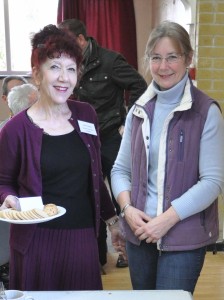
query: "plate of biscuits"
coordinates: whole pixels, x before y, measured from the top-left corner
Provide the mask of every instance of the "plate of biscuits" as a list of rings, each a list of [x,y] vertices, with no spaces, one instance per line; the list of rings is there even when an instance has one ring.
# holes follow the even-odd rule
[[[7,209],[0,211],[0,221],[6,222],[14,224],[35,224],[49,221],[59,217],[65,214],[67,210],[63,207],[54,205],[56,204],[50,204],[43,205],[43,209],[38,208],[34,208],[29,210],[24,211],[20,211],[13,209]]]

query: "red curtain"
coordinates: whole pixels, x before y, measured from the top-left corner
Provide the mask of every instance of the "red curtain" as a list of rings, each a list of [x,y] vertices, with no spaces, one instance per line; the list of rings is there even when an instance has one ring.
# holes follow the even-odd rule
[[[137,57],[136,34],[136,28],[134,8],[133,0],[59,0],[58,7],[58,17],[57,22],[59,23],[65,19],[74,18],[80,19],[82,21],[86,24],[87,34],[94,37],[102,47],[105,47],[119,52],[124,55],[128,62],[137,69]]]

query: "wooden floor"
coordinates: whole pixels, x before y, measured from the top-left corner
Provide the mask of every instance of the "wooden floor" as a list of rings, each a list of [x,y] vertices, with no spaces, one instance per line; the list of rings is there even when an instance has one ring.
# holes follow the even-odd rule
[[[194,294],[194,300],[224,300],[224,252],[219,252],[215,255],[211,252],[207,252],[206,257],[205,263]],[[116,268],[115,266],[117,258],[117,254],[110,251],[108,255],[108,262],[104,268],[106,275],[102,275],[103,285],[105,290],[130,290],[132,289],[129,275],[128,268]]]

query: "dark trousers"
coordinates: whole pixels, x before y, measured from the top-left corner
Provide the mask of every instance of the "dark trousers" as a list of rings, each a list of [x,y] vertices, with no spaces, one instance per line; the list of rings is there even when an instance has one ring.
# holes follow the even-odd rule
[[[114,134],[105,138],[101,139],[101,155],[102,169],[104,177],[105,178],[107,178],[109,185],[111,190],[111,176],[110,175],[113,165],[118,153],[121,141],[121,137],[118,131]],[[99,254],[99,258],[101,265],[102,265],[106,264],[107,260],[107,236],[106,225],[104,221],[101,221],[99,235],[98,240]],[[111,196],[112,196],[112,200],[116,208],[117,213],[119,216],[120,210],[119,206],[117,203],[111,191]]]

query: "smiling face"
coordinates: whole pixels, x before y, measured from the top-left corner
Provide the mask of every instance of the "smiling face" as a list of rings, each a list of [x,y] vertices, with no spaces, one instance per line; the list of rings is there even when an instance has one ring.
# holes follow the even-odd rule
[[[164,90],[172,88],[175,85],[182,79],[186,72],[186,68],[190,65],[191,59],[187,59],[183,52],[180,48],[171,38],[167,37],[161,37],[156,44],[150,56],[159,56],[163,58],[169,57],[173,55],[179,58],[174,62],[167,62],[166,59],[162,59],[160,63],[155,63],[150,58],[150,68],[151,74],[154,80],[159,86],[161,90]]]
[[[72,93],[75,86],[77,82],[77,66],[75,60],[64,54],[60,54],[62,55],[58,58],[51,58],[53,59],[48,58],[40,67],[40,69],[33,67],[33,76],[36,83],[39,88],[40,96],[41,101],[44,101],[50,104],[61,104],[65,103]]]

